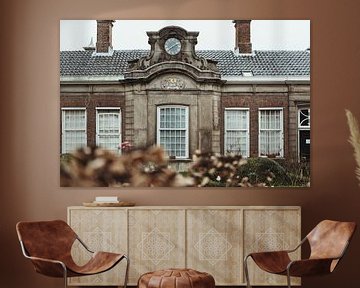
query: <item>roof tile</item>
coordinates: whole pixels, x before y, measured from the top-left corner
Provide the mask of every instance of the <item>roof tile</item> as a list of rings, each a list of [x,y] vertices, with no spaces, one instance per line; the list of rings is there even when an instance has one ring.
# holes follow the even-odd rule
[[[241,76],[243,71],[251,71],[254,76],[306,76],[310,75],[310,53],[307,51],[289,51],[285,50],[267,51],[262,50],[254,51],[254,54],[248,55],[237,54],[230,50],[199,50],[197,54],[206,58],[218,61],[217,65],[222,76]],[[112,76],[123,75],[128,66],[128,61],[136,59],[148,55],[149,50],[117,50],[110,56],[93,56],[93,51],[82,51],[60,51],[60,76]]]

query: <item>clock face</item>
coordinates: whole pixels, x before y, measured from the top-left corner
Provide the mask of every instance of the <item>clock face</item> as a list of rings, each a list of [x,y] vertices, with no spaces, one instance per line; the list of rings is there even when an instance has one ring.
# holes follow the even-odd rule
[[[166,40],[165,43],[164,47],[166,52],[171,55],[175,55],[179,53],[181,49],[181,43],[179,39],[175,38],[170,38]]]

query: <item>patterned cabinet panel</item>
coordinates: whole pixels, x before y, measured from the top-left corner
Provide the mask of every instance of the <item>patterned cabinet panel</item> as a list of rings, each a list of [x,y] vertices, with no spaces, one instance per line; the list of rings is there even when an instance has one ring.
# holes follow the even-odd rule
[[[254,252],[277,250],[283,250],[295,248],[300,242],[301,234],[300,227],[300,208],[288,209],[285,208],[273,209],[269,208],[260,209],[248,209],[244,210],[244,255]],[[259,269],[250,258],[249,261],[249,271],[250,281],[252,285],[286,285],[286,277],[267,273]],[[291,258],[300,260],[301,254],[300,248],[296,253],[292,253]],[[299,285],[300,281],[299,278],[292,278],[292,284]]]
[[[217,285],[238,285],[242,283],[242,261],[243,257],[242,248],[242,210],[207,209],[205,210],[187,210],[187,266],[196,270],[207,272],[213,275]]]
[[[185,268],[185,210],[177,209],[173,209],[169,210],[165,209],[129,209],[129,255],[131,262],[129,280],[129,284],[136,284],[140,275],[146,272],[168,268]]]
[[[127,253],[127,213],[126,209],[109,209],[97,208],[84,209],[68,209],[68,223],[90,249],[94,251],[103,251],[121,253]],[[69,278],[69,285],[122,285],[124,280],[125,268],[125,261],[121,261],[117,266],[110,271],[92,276],[78,277]],[[89,253],[76,241],[72,250],[72,254],[75,261],[80,264],[86,263],[89,258]]]

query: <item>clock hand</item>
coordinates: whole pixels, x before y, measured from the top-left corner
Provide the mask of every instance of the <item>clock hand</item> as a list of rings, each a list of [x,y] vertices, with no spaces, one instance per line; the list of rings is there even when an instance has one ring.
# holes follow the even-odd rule
[[[173,45],[168,48],[168,49],[172,49],[177,46],[179,46],[179,43],[177,43]]]

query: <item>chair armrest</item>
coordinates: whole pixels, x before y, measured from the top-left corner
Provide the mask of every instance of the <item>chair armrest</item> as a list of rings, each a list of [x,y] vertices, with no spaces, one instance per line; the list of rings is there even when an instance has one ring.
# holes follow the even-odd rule
[[[286,250],[280,250],[278,251],[271,251],[257,252],[253,252],[248,254],[247,257],[252,256],[250,257],[255,257],[260,255],[264,255],[265,257],[274,256],[284,255],[288,255],[288,251]]]
[[[26,256],[26,258],[30,259],[33,264],[36,271],[37,272],[41,274],[53,277],[63,277],[67,275],[67,270],[66,266],[62,261],[30,256]]]
[[[290,253],[294,252],[299,248],[307,241],[307,237],[303,238],[299,244],[294,248],[293,249],[285,250],[286,252]]]
[[[320,258],[316,259],[307,259],[291,261],[287,266],[287,270],[290,276],[297,276],[297,277],[317,275],[326,274],[328,274],[332,272],[332,265],[333,261],[338,261],[339,258]]]
[[[42,258],[40,257],[30,256],[27,252],[22,241],[20,241],[21,249],[22,247],[22,252],[25,258],[30,259],[33,264],[35,269],[38,273],[53,277],[66,277],[67,272],[67,268],[65,264],[61,261],[53,259]]]
[[[38,261],[47,262],[55,264],[59,264],[64,267],[66,267],[64,263],[62,261],[51,259],[43,258],[39,257],[27,256],[25,257],[33,261]]]
[[[257,252],[249,253],[245,258],[245,259],[249,257],[252,254],[259,253],[264,254],[266,253],[270,255],[275,253],[277,254],[281,254],[286,253],[286,254],[294,252],[298,249],[306,242],[307,238],[306,237],[301,240],[301,241],[295,248],[286,250],[270,251],[261,252]]]

